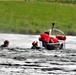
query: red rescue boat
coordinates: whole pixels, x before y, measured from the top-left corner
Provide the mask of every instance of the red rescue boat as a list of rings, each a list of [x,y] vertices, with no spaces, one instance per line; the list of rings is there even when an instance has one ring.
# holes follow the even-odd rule
[[[52,29],[50,29],[40,34],[39,40],[42,44],[42,47],[44,47],[49,50],[56,49],[63,49],[64,45],[65,45],[66,37],[64,34],[65,33],[58,29],[55,29],[53,26]],[[54,36],[54,34],[55,34],[55,35]]]

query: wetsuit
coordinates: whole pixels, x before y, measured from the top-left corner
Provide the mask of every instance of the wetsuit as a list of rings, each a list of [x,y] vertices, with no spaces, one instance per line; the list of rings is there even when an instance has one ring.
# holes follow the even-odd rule
[[[1,47],[8,47],[6,46],[4,44],[0,46]]]
[[[40,47],[38,46],[32,46],[31,49],[40,49]]]

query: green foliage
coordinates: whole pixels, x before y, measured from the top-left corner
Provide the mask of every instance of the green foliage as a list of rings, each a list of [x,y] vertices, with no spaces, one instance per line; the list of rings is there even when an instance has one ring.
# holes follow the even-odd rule
[[[69,33],[73,34],[73,31],[75,36],[76,34],[76,28],[75,30],[76,26],[76,5],[72,4],[65,4],[59,3],[43,2],[37,1],[39,2],[33,1],[34,2],[18,1],[0,1],[0,32],[13,33],[29,34],[39,34],[41,32],[45,31],[47,29],[51,28],[52,22],[55,22],[56,24],[56,26],[55,27],[60,29],[64,31],[67,34],[71,34]],[[54,1],[58,1],[60,0],[56,0]],[[47,0],[45,0],[47,1],[49,1]],[[49,0],[50,1],[52,0]]]

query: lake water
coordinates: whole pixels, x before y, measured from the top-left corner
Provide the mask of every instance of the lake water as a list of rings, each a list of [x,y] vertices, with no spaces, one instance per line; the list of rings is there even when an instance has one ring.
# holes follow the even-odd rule
[[[37,40],[38,42],[39,35],[28,35],[12,34],[0,34],[0,44],[2,44],[4,40],[8,40],[10,41],[9,48],[13,48],[11,49],[0,49],[0,75],[76,75],[76,36],[67,36],[66,44],[65,45],[65,49],[61,50],[47,50],[43,49],[37,50],[33,50],[29,49],[31,48],[31,43],[35,40]]]

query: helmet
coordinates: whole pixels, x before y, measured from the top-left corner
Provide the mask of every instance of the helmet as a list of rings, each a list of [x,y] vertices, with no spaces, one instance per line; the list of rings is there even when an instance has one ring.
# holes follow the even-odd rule
[[[5,40],[4,43],[5,44],[9,43],[9,41],[7,40]]]
[[[38,45],[38,42],[37,41],[33,41],[32,44],[34,46]]]

